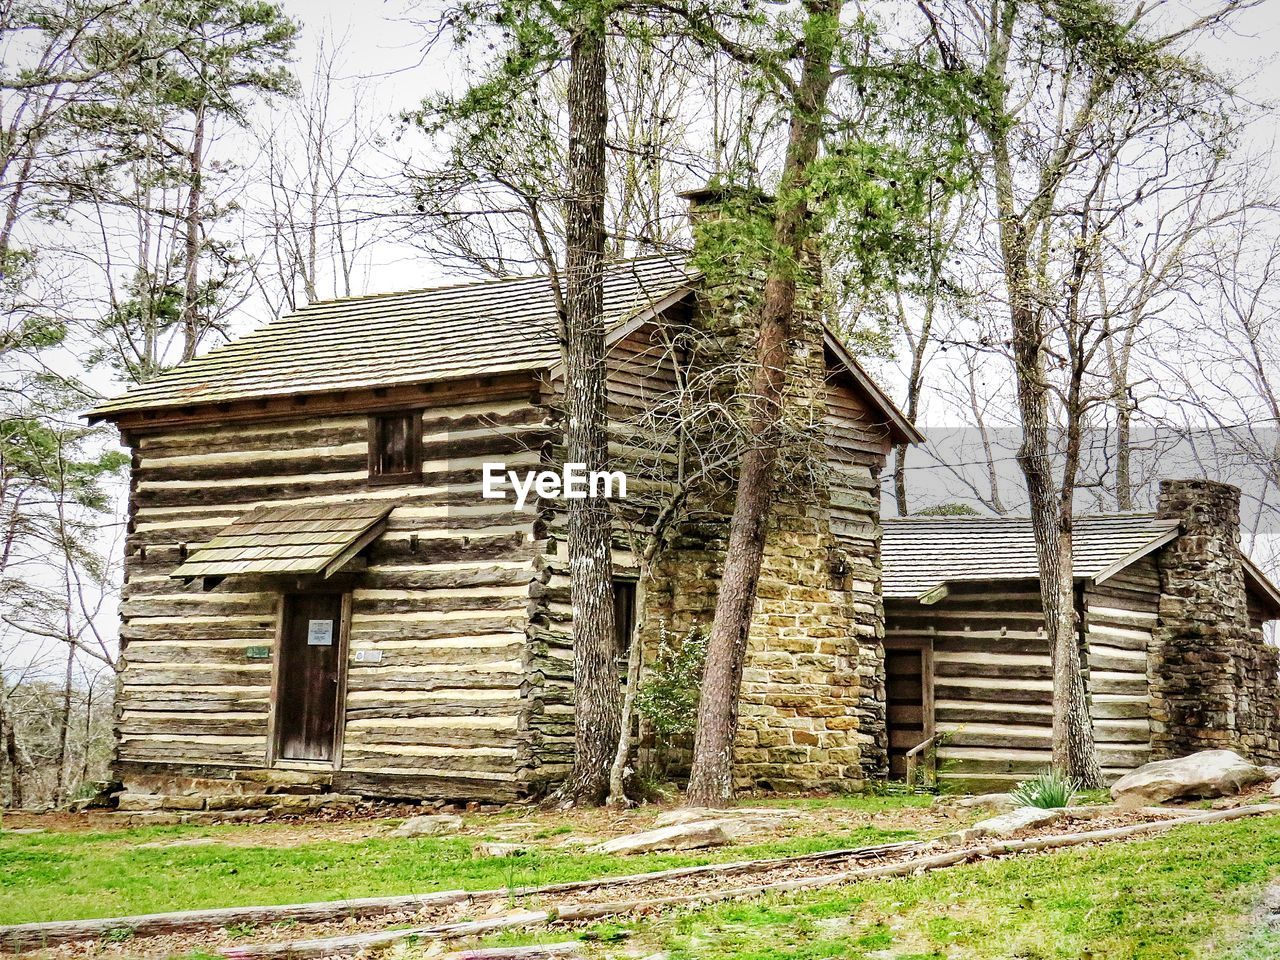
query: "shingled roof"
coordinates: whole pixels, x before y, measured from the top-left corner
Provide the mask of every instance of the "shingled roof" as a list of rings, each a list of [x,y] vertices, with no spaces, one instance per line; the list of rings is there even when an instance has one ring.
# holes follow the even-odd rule
[[[547,275],[504,279],[313,303],[213,350],[95,407],[87,416],[91,422],[114,419],[128,413],[187,407],[202,404],[409,385],[504,373],[553,371],[560,360],[555,299]],[[660,255],[615,262],[605,270],[605,314],[612,341],[681,300],[693,290],[701,277],[678,257]],[[923,437],[828,328],[825,343],[834,361],[849,373],[870,404],[884,415],[895,442],[921,442]]]
[[[1035,579],[1039,576],[1034,534],[1029,518],[953,516],[885,519],[882,548],[884,597],[889,598],[916,598],[945,582],[1026,579]],[[1073,575],[1078,579],[1099,579],[1117,564],[1127,565],[1172,539],[1178,533],[1178,520],[1156,518],[1155,513],[1131,513],[1076,517],[1073,533]]]
[[[177,367],[94,408],[88,416],[94,421],[137,410],[368,387],[383,387],[549,368],[558,358],[555,300],[546,276],[504,279],[313,303]],[[689,284],[690,276],[681,260],[656,255],[609,265],[605,275],[605,313],[610,324],[620,323],[657,306]]]
[[[223,529],[169,575],[175,579],[192,579],[199,577],[257,574],[262,575],[294,575],[323,574],[326,578],[336,572],[381,533],[392,506],[384,501],[369,503],[341,504],[297,507],[260,507],[250,511]]]
[[[953,516],[890,518],[883,521],[882,559],[883,593],[886,599],[916,599],[945,583],[1034,579],[1039,577],[1034,534],[1030,518]],[[1102,582],[1175,538],[1180,530],[1176,519],[1162,519],[1153,513],[1078,515],[1073,526],[1073,578]],[[1272,613],[1280,616],[1280,591],[1249,557],[1242,554],[1246,584],[1267,603]]]

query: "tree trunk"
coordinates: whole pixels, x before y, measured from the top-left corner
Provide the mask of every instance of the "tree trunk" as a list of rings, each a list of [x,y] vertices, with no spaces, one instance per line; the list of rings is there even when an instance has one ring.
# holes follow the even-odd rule
[[[642,635],[645,623],[647,584],[650,575],[647,564],[641,567],[636,585],[635,604],[636,616],[630,640],[626,686],[622,704],[618,740],[609,778],[608,806],[618,808],[627,807],[626,786],[626,769],[634,743],[632,732],[635,715],[635,705],[643,664],[643,650]]]
[[[202,190],[202,171],[205,129],[205,110],[202,104],[196,107],[192,144],[189,156],[189,188],[185,218],[184,257],[185,274],[182,321],[183,325],[183,360],[189,360],[195,356],[201,335],[199,312],[199,266],[201,220],[200,209]]]
[[[21,755],[16,736],[16,719],[9,708],[8,695],[4,688],[3,676],[0,674],[0,732],[4,740],[4,754],[7,765],[10,784],[10,807],[21,808],[24,803],[23,776],[24,772]]]
[[[1005,269],[1009,294],[1016,387],[1024,437],[1016,458],[1027,486],[1038,559],[1041,599],[1052,658],[1054,686],[1053,749],[1054,766],[1089,789],[1102,785],[1081,664],[1074,598],[1071,487],[1060,496],[1053,478],[1049,431],[1049,388],[1042,345],[1043,331],[1030,289],[1021,228],[1006,219],[1002,226]]]
[[[894,496],[897,514],[899,516],[904,517],[909,515],[909,510],[906,477],[905,473],[908,450],[908,444],[895,444],[894,449]]]
[[[774,468],[778,454],[779,424],[788,357],[788,343],[796,297],[795,271],[807,269],[805,248],[811,229],[807,202],[800,187],[818,153],[831,77],[831,64],[838,27],[839,0],[809,0],[806,4],[804,68],[794,98],[780,194],[793,197],[775,212],[773,258],[764,287],[760,329],[750,389],[751,410],[747,426],[748,446],[742,456],[724,566],[707,653],[697,719],[691,774],[685,802],[693,806],[722,806],[732,799],[733,746],[737,727],[741,681],[763,555]]]
[[[69,789],[69,766],[72,696],[72,683],[75,658],[75,646],[68,642],[61,710],[59,716],[59,750],[56,774],[57,780],[55,803],[61,804],[67,801]]]
[[[1121,511],[1130,511],[1134,509],[1133,487],[1131,474],[1132,428],[1133,408],[1127,392],[1126,385],[1121,381],[1117,381],[1115,406],[1116,424],[1115,469],[1115,492],[1117,509]]]
[[[605,156],[607,127],[605,23],[600,11],[589,11],[582,17],[571,43],[568,94],[569,123],[568,198],[565,208],[566,252],[565,341],[563,345],[567,410],[567,462],[584,464],[587,471],[606,469],[608,456],[603,303]],[[572,800],[598,804],[605,799],[620,727],[620,689],[615,663],[614,613],[612,592],[611,517],[607,501],[599,498],[566,499],[574,640],[575,758],[566,793]]]

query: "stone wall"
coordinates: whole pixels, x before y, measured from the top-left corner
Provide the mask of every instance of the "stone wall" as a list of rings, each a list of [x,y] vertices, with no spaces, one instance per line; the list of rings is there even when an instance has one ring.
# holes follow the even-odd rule
[[[787,437],[780,461],[743,681],[735,772],[736,787],[784,790],[827,788],[856,789],[863,782],[858,742],[859,644],[848,563],[842,561],[831,527],[830,481],[825,458],[826,368],[822,338],[819,267],[816,258],[800,272],[797,318],[791,341],[785,413]],[[764,281],[763,258],[747,255],[732,263],[718,262],[701,287],[690,351],[692,368],[709,374],[708,391],[729,410],[741,399],[754,348],[756,310]],[[697,521],[686,524],[664,556],[650,598],[651,615],[679,635],[695,624],[710,627],[732,503],[730,482],[704,492]],[[737,228],[722,196],[694,195],[696,232],[700,239]],[[734,430],[730,417],[718,429]]]
[[[1205,480],[1171,480],[1161,482],[1159,516],[1181,521],[1182,534],[1161,552],[1159,621],[1153,633],[1149,656],[1151,707],[1152,754],[1155,759],[1179,756],[1200,750],[1220,748],[1233,749],[1260,763],[1280,761],[1280,694],[1277,650],[1265,644],[1260,632],[1252,629],[1243,565],[1238,545],[1240,491],[1231,485]]]

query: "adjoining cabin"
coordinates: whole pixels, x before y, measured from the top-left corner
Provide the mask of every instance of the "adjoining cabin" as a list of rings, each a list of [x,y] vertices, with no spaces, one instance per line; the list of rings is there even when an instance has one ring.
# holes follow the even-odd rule
[[[567,772],[572,750],[571,634],[561,501],[533,496],[526,504],[482,497],[484,463],[521,471],[555,467],[560,434],[556,305],[548,277],[531,277],[312,304],[99,406],[90,416],[116,423],[131,454],[115,772],[132,792],[239,792],[236,781],[269,782],[372,796],[507,800],[543,791]],[[879,578],[879,473],[891,445],[920,437],[823,324],[815,307],[797,327],[793,396],[811,429],[814,486],[780,492],[771,529],[743,693],[737,779],[742,786],[855,788],[863,784],[882,721],[860,678],[875,673],[883,624]],[[615,264],[606,271],[610,401],[618,463],[653,453],[633,421],[722,354],[748,347],[739,299],[759,287],[735,281],[711,289],[679,260],[653,257]],[[726,522],[722,490],[710,493],[660,557],[646,622],[680,631],[710,620]],[[622,537],[614,550],[620,657],[635,613],[635,556]]]
[[[1158,513],[1078,516],[1074,529],[1075,600],[1082,660],[1100,763],[1109,781],[1145,762],[1212,748],[1231,748],[1262,763],[1280,760],[1280,699],[1276,648],[1264,642],[1263,624],[1280,617],[1280,592],[1239,549],[1239,490],[1224,484],[1199,480],[1163,482]],[[955,788],[1004,789],[1050,763],[1053,701],[1051,660],[1041,607],[1035,543],[1030,520],[982,517],[925,517],[885,520],[883,540],[887,718],[890,774],[904,777],[912,749],[933,738],[939,783]]]

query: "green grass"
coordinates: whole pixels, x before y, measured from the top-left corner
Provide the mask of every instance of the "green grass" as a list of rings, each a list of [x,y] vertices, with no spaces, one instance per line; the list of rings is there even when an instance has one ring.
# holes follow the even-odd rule
[[[323,842],[291,847],[243,847],[226,844],[138,849],[137,843],[200,836],[235,838],[236,826],[220,827],[154,827],[98,833],[51,833],[0,837],[0,924],[127,915],[207,907],[270,904],[411,893],[460,888],[475,889],[526,886],[680,866],[866,845],[914,837],[911,831],[864,828],[772,843],[697,852],[623,858],[557,849],[534,850],[520,857],[473,858],[474,837],[401,839],[379,837],[351,843]]]
[[[672,960],[1006,960],[1271,960],[1280,955],[1280,930],[1251,929],[1248,915],[1263,887],[1280,873],[1280,816],[1257,820],[1181,828],[1159,838],[957,867],[911,878],[866,882],[838,890],[751,902],[724,904],[694,912],[620,925],[634,934],[627,950],[639,955],[665,950]],[[565,939],[564,930],[538,933],[537,940]],[[622,956],[617,951],[601,950],[597,956]],[[512,934],[501,942],[522,942]]]

